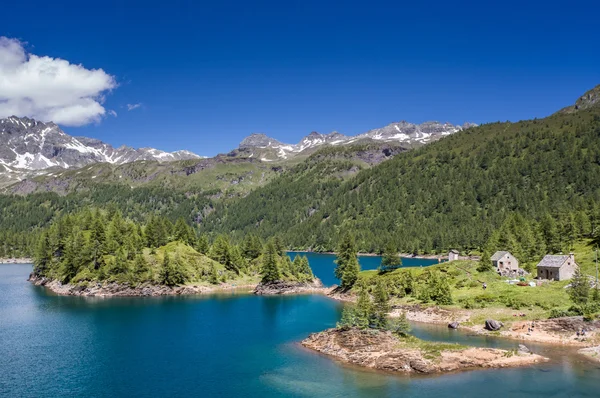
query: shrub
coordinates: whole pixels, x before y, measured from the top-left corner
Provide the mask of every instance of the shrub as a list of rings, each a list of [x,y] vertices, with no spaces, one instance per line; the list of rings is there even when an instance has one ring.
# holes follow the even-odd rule
[[[468,309],[476,309],[475,304],[473,300],[468,299],[463,301],[463,308]]]

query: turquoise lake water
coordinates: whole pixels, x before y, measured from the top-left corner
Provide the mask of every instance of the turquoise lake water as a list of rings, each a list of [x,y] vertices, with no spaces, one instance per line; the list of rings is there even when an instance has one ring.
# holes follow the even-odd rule
[[[315,275],[327,286],[339,284],[339,282],[334,275],[335,262],[336,256],[331,254],[309,253],[299,252],[288,252],[292,261],[298,253],[307,257]],[[378,268],[381,263],[381,256],[359,256],[359,261],[362,270],[374,270]],[[438,263],[438,259],[402,258],[402,267],[419,267],[432,265]]]
[[[402,376],[377,373],[343,365],[301,347],[298,343],[310,333],[334,326],[340,316],[342,304],[322,296],[259,297],[245,294],[228,293],[209,296],[155,298],[93,298],[61,297],[26,282],[31,265],[0,265],[0,396],[19,397],[270,397],[598,397],[600,393],[600,366],[560,348],[532,345],[533,351],[552,356],[552,362],[527,368],[477,371],[433,377]],[[456,341],[474,345],[513,348],[518,344],[513,341],[473,336],[439,327],[413,325],[414,333],[423,339]]]

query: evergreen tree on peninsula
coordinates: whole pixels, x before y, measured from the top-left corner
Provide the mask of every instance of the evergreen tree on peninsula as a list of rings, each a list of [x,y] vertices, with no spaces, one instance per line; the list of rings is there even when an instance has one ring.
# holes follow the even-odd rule
[[[350,232],[346,232],[343,236],[337,251],[337,257],[336,261],[335,275],[340,281],[340,287],[344,290],[352,288],[358,277],[360,270],[360,265],[358,261],[356,244],[353,236]]]

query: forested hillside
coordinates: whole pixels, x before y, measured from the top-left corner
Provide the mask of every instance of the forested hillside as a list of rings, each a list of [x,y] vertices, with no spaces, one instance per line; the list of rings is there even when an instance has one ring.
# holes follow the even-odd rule
[[[380,163],[405,150],[401,146],[386,144],[367,144],[321,149],[307,161],[294,166],[290,164],[267,164],[249,159],[226,159],[218,158],[160,164],[155,162],[139,162],[116,166],[108,164],[91,165],[77,170],[67,170],[54,177],[43,176],[14,185],[12,189],[20,194],[0,195],[0,257],[31,256],[33,243],[41,228],[47,225],[55,217],[70,213],[85,206],[116,209],[132,220],[140,222],[153,215],[160,215],[173,222],[181,217],[190,225],[198,225],[207,215],[227,202],[246,195],[254,188],[273,180],[276,191],[280,183],[276,176],[288,167],[294,167],[299,174],[306,174],[305,183],[297,186],[311,204],[315,196],[308,184],[315,180],[318,190],[325,178],[332,178],[325,186],[324,192],[330,192],[329,184],[339,184],[342,178],[346,178],[371,165]]]
[[[0,257],[31,254],[32,243],[42,228],[58,215],[68,214],[85,206],[119,210],[125,217],[138,222],[147,222],[151,216],[159,215],[173,222],[180,218],[212,239],[219,234],[226,234],[238,243],[252,232],[265,239],[278,235],[290,249],[334,250],[343,231],[350,231],[355,235],[358,249],[364,252],[381,252],[385,246],[412,253],[444,252],[450,248],[488,253],[499,248],[511,250],[527,263],[547,252],[568,251],[578,239],[594,234],[600,219],[600,117],[599,86],[582,96],[576,104],[546,118],[515,123],[493,123],[467,129],[411,151],[395,146],[357,145],[340,148],[326,147],[295,164],[279,165],[248,162],[237,159],[208,164],[206,160],[180,162],[167,166],[139,163],[116,167],[100,165],[64,173],[64,179],[36,181],[35,192],[46,183],[58,184],[52,190],[63,193],[37,193],[24,196],[0,196]]]
[[[49,224],[54,218],[69,214],[90,205],[111,210],[119,210],[126,217],[139,222],[146,220],[150,216],[155,214],[163,216],[173,222],[182,217],[192,225],[192,214],[199,220],[210,211],[212,199],[205,195],[187,195],[183,192],[160,187],[144,187],[133,189],[127,186],[110,184],[97,184],[82,192],[74,192],[64,196],[53,193],[38,193],[25,196],[11,195],[0,195],[0,257],[32,256],[32,243],[40,233],[41,229]]]
[[[558,113],[544,119],[509,123],[493,123],[466,130],[363,171],[343,182],[314,171],[326,165],[303,166],[292,170],[243,199],[228,203],[205,219],[201,227],[207,231],[234,232],[240,236],[252,230],[264,237],[279,233],[291,247],[333,250],[341,229],[355,232],[360,251],[378,251],[391,242],[401,251],[414,252],[444,251],[450,248],[469,249],[484,249],[495,230],[502,227],[509,215],[518,214],[526,227],[509,230],[515,236],[532,233],[533,241],[549,245],[552,251],[565,250],[575,240],[590,233],[600,215],[600,108],[593,106],[570,113]],[[556,230],[557,237],[548,237],[547,230]]]

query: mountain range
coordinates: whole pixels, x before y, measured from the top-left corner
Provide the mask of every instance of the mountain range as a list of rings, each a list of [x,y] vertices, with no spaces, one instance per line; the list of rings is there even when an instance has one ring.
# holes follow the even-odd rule
[[[466,123],[461,126],[448,123],[428,122],[417,124],[401,121],[354,136],[347,136],[337,132],[323,134],[313,131],[296,144],[283,143],[264,134],[259,133],[248,136],[241,142],[237,150],[231,154],[258,158],[262,161],[269,162],[291,159],[299,155],[309,155],[324,146],[345,146],[353,144],[376,143],[390,143],[403,146],[408,149],[429,143],[476,125],[472,123]]]
[[[55,215],[88,206],[117,208],[130,218],[140,220],[159,213],[174,222],[180,216],[211,237],[223,232],[238,242],[250,233],[265,238],[279,236],[291,249],[334,250],[342,231],[353,231],[360,251],[376,252],[391,244],[405,252],[420,253],[443,252],[451,248],[481,253],[493,236],[502,237],[506,231],[520,231],[517,241],[532,247],[540,243],[554,252],[564,250],[576,236],[588,236],[600,218],[600,92],[599,86],[584,94],[571,105],[545,118],[470,126],[396,123],[351,138],[338,133],[327,134],[311,133],[297,144],[287,144],[260,134],[248,136],[235,151],[210,158],[163,162],[143,160],[120,164],[105,162],[64,169],[58,166],[28,172],[47,172],[43,175],[20,177],[21,181],[2,182],[10,171],[0,172],[0,182],[11,195],[0,195],[0,232],[7,231],[11,247],[24,247],[30,233],[47,224]],[[543,243],[538,239],[541,231],[549,238]],[[89,140],[78,138],[79,143],[89,146]]]
[[[55,167],[62,168],[77,168],[93,163],[101,163],[122,164],[140,160],[169,161],[200,158],[200,156],[184,150],[171,153],[151,148],[144,148],[136,149],[125,146],[114,148],[110,145],[96,139],[84,137],[73,137],[61,130],[59,126],[52,122],[44,123],[25,117],[20,118],[13,116],[0,120],[0,164],[10,168],[29,170],[41,170]]]
[[[104,163],[117,166],[140,161],[156,161],[160,163],[187,160],[199,160],[205,158],[194,153],[184,150],[168,152],[152,148],[135,148],[124,146],[116,148],[95,138],[70,136],[57,125],[51,122],[46,123],[25,117],[13,116],[0,120],[0,185],[5,186],[38,176],[54,177],[63,170],[79,169],[85,166]],[[339,147],[369,143],[397,145],[405,149],[410,149],[433,141],[473,126],[469,123],[459,126],[448,123],[428,122],[419,125],[403,121],[354,136],[346,136],[337,132],[326,134],[313,132],[305,137],[297,144],[286,144],[262,134],[253,134],[245,138],[240,144],[238,148],[223,156],[257,160],[263,162],[283,162],[293,159],[303,159],[324,146]]]

